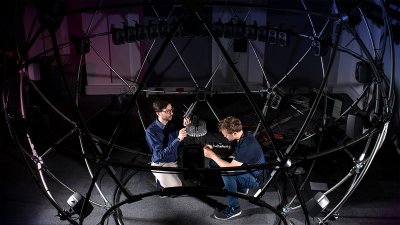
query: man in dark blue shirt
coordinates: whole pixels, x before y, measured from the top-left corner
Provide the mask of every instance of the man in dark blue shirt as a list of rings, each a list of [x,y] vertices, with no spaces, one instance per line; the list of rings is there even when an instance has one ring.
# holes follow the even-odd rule
[[[145,132],[146,136],[146,140],[152,152],[151,166],[173,167],[177,167],[178,153],[178,147],[187,135],[186,132],[186,128],[178,129],[172,123],[168,123],[173,119],[173,108],[171,102],[164,100],[156,100],[153,104],[153,108],[157,116],[156,120],[146,128]],[[162,188],[169,187],[182,186],[182,182],[176,174],[158,171],[152,171]],[[184,119],[184,126],[190,125],[190,120]]]
[[[226,138],[230,141],[235,141],[236,143],[234,154],[233,153],[234,159],[230,162],[218,156],[213,150],[211,145],[207,145],[203,148],[205,157],[210,158],[212,163],[216,163],[220,167],[233,167],[250,165],[263,164],[265,163],[265,157],[261,147],[257,140],[251,133],[243,131],[241,121],[234,117],[227,117],[219,122],[218,126],[219,130],[223,135]],[[263,170],[255,170],[250,172],[242,171],[232,171],[231,174],[226,175],[222,175],[222,177],[226,190],[230,192],[237,192],[247,194],[248,189],[258,187],[263,181]],[[228,206],[223,210],[215,213],[214,218],[222,220],[226,220],[240,215],[241,211],[237,196],[228,196]]]

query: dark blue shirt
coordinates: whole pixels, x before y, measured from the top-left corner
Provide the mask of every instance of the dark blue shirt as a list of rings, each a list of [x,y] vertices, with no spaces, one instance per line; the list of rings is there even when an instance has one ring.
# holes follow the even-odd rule
[[[151,161],[154,162],[161,163],[176,162],[178,159],[178,149],[180,142],[178,139],[179,130],[175,128],[173,124],[170,121],[165,127],[157,118],[153,123],[149,125],[145,131],[146,136],[146,140],[152,153],[152,157]]]
[[[234,154],[236,162],[237,161],[243,163],[243,166],[248,165],[264,164],[265,162],[265,157],[263,153],[263,151],[259,143],[255,137],[249,132],[244,131],[242,136],[239,140],[236,145]],[[257,175],[262,173],[262,170],[258,170],[251,173]]]

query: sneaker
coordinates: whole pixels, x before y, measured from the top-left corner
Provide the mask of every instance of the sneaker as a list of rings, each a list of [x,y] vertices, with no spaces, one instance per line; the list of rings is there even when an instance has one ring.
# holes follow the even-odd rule
[[[249,188],[247,188],[243,191],[244,190],[239,190],[236,192],[244,195],[247,195],[249,192]]]
[[[214,216],[217,219],[222,220],[226,220],[239,216],[241,213],[242,212],[240,206],[239,206],[236,208],[229,206],[226,207],[226,208],[221,211],[216,212]]]
[[[168,198],[168,196],[166,195],[158,194],[158,197],[163,199],[164,198]]]

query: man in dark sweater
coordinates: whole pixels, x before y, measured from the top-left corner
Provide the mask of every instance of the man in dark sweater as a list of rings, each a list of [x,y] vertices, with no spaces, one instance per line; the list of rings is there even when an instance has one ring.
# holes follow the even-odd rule
[[[233,167],[250,165],[263,164],[265,163],[265,158],[261,147],[257,140],[250,132],[246,132],[242,130],[242,125],[240,120],[234,117],[227,117],[219,122],[218,126],[219,130],[225,138],[232,142],[236,142],[235,150],[233,154],[234,158],[231,161],[223,159],[214,152],[211,145],[207,145],[203,148],[205,157],[212,159],[211,164],[216,164],[220,167]],[[263,181],[263,170],[254,170],[250,172],[236,170],[223,175],[222,177],[226,190],[230,192],[237,192],[247,194],[249,188],[257,188]],[[214,214],[216,219],[225,220],[238,216],[242,213],[240,207],[237,197],[231,196],[227,196],[228,204],[226,208]]]

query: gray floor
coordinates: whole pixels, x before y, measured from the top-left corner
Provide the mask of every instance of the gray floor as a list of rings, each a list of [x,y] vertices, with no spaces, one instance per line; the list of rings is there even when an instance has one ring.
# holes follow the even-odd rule
[[[199,224],[279,224],[276,215],[269,210],[255,205],[241,198],[242,215],[229,221],[220,221],[213,218],[214,211],[226,203],[225,197],[209,195],[195,196],[184,195],[171,198],[163,198],[153,195],[132,203],[123,205],[121,209],[124,224],[146,225]],[[400,224],[400,154],[395,150],[384,145],[377,155],[374,161],[360,185],[340,209],[338,219],[334,221],[328,220],[329,224],[345,225],[374,225],[387,224],[391,225]],[[70,223],[60,218],[56,209],[39,189],[34,179],[15,144],[9,139],[6,127],[2,126],[0,147],[1,183],[1,225],[66,225]],[[90,182],[90,177],[83,161],[79,147],[67,144],[58,147],[57,151],[47,155],[45,159],[47,169],[61,181],[66,186],[74,189],[70,190],[46,177],[49,190],[62,209],[68,209],[67,200],[74,190],[86,196]],[[331,187],[352,168],[352,164],[344,166],[342,156],[339,155],[330,160],[320,160],[310,181],[319,182],[325,182]],[[157,190],[153,176],[148,172],[137,172],[126,185],[133,194],[142,194]],[[279,195],[272,185],[261,199],[275,208],[280,202],[281,197],[289,201],[292,196],[289,185],[278,178],[275,185],[285,196]],[[100,188],[108,201],[112,202],[112,197],[117,186],[107,173],[101,172],[97,181]],[[122,161],[143,164],[149,161],[149,156],[132,157],[131,153],[121,151],[112,156]],[[95,205],[93,210],[83,223],[91,225],[99,224],[107,210]],[[295,225],[304,224],[304,217],[301,211],[292,210],[287,215],[288,221]],[[347,188],[339,189],[328,197],[331,202],[327,209],[331,209],[345,192]],[[110,131],[104,128],[104,121],[111,119],[109,115],[103,116],[99,115],[97,120],[88,124],[98,126],[100,131]],[[306,201],[317,192],[311,189],[307,182],[302,191]],[[97,203],[104,204],[98,191],[94,190],[90,199]],[[121,137],[131,140],[135,134],[133,128]],[[111,216],[104,224],[116,224]],[[312,224],[318,224],[318,218],[310,219]],[[185,181],[185,185],[193,185],[190,181]],[[301,182],[301,177],[295,177],[297,182]],[[91,115],[91,111],[85,110],[84,113]],[[250,195],[254,194],[256,190],[251,190]],[[31,163],[29,168],[36,168]],[[250,117],[242,116],[250,121]],[[295,200],[294,205],[299,205]],[[94,104],[91,98],[90,104]]]
[[[157,196],[150,196],[134,203],[127,204],[121,207],[124,224],[229,224],[276,224],[276,216],[270,211],[252,204],[242,198],[241,203],[243,212],[241,216],[229,221],[219,221],[212,218],[214,210],[225,203],[225,198],[217,196],[206,196],[200,197],[184,195],[171,198],[161,198]],[[348,225],[357,224],[373,225],[384,224],[400,224],[399,168],[397,167],[400,157],[397,153],[388,149],[382,149],[365,179],[339,212],[339,218],[335,221],[329,221],[330,224],[344,224]],[[70,224],[57,217],[57,211],[39,190],[27,169],[14,145],[10,143],[2,147],[1,156],[1,175],[2,179],[1,192],[1,224],[8,225],[39,225]],[[69,155],[61,155],[50,165],[56,174],[62,178],[65,183],[83,189],[75,191],[84,191],[89,185],[89,180],[87,172],[82,164],[73,161]],[[153,178],[148,172],[140,172],[134,176],[127,186],[137,194],[156,190]],[[95,206],[92,213],[85,219],[84,224],[98,224],[106,210]],[[116,184],[108,177],[104,176],[101,180],[101,188],[110,199]],[[278,205],[278,197],[276,191],[271,189],[263,197],[264,201],[274,206]],[[288,215],[288,219],[294,224],[305,224],[301,212],[292,211]],[[53,193],[56,196],[67,196],[68,192],[62,188]],[[70,167],[57,168],[57,164],[63,165],[66,160],[72,161]],[[98,193],[94,190],[92,198],[100,201]],[[115,224],[111,219],[104,224]],[[255,190],[251,190],[250,194],[254,194]],[[311,221],[316,224],[318,220]],[[66,202],[62,203],[67,207]]]

